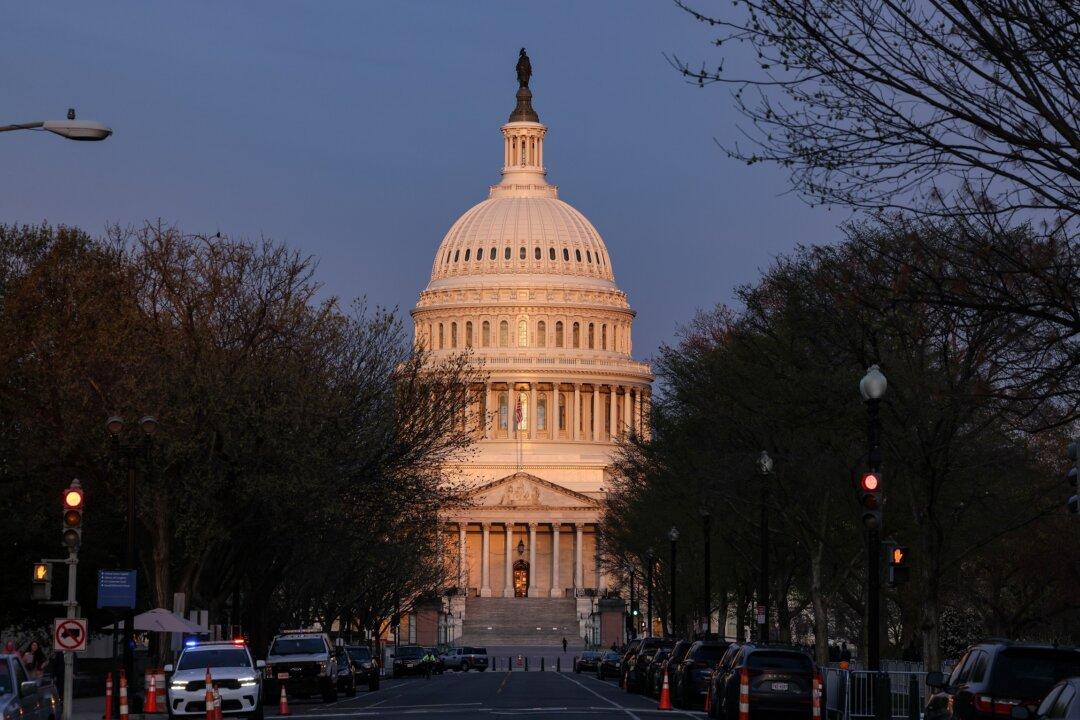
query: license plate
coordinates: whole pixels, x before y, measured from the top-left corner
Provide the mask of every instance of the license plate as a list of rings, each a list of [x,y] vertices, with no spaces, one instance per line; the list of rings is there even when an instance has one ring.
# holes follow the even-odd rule
[[[276,674],[277,679],[288,679],[290,676],[288,672],[280,672]]]
[[[772,682],[772,689],[776,691],[788,691],[789,687],[788,683],[784,682]]]

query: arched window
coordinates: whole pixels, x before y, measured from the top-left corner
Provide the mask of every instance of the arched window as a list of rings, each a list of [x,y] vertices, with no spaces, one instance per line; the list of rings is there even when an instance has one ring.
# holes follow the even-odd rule
[[[494,246],[490,248],[489,256],[490,260],[497,260],[497,250]]]
[[[526,258],[526,250],[524,246],[519,247],[519,259],[521,260],[525,260]]]
[[[574,321],[572,332],[573,348],[580,348],[580,323]]]
[[[454,262],[458,262],[459,258],[459,255],[460,251],[455,249],[454,254]]]
[[[567,248],[563,248],[563,255],[564,261],[569,261],[570,257],[569,255],[569,251]]]
[[[489,321],[483,321],[481,332],[481,347],[489,347],[491,343],[490,325]]]
[[[508,394],[505,390],[498,393],[498,410],[499,414],[498,425],[499,430],[506,431],[508,427],[509,414],[508,409]]]
[[[587,250],[586,253],[587,262],[591,264],[592,262],[592,258],[591,251]],[[468,259],[467,256],[466,259]]]
[[[538,397],[536,411],[536,429],[540,431],[546,430],[546,425],[547,403],[546,393],[541,393]]]
[[[526,347],[528,344],[528,328],[526,320],[520,320],[518,327],[518,339],[517,343],[519,347]]]
[[[551,261],[555,261],[556,259],[556,253],[554,248],[553,247],[549,247],[549,260]]]
[[[473,347],[473,324],[471,321],[467,321],[465,325],[465,346],[469,348]]]
[[[588,327],[588,349],[594,349],[594,324],[589,322]]]
[[[440,350],[444,348],[444,328],[443,323],[439,323],[438,328],[438,347]]]
[[[510,247],[506,247],[504,253],[504,259],[508,261],[511,257],[511,251]]]
[[[448,263],[450,262],[451,256],[451,251],[449,250],[448,249],[445,262]]]
[[[450,332],[451,348],[456,349],[457,347],[458,336],[457,335],[457,323],[452,321]]]
[[[577,262],[581,263],[582,259],[582,256],[580,250],[581,249],[576,249],[575,252]]]
[[[534,259],[537,260],[541,260],[542,258],[542,253],[541,248],[537,246],[537,247],[534,248]]]
[[[537,325],[536,340],[536,345],[539,347],[546,347],[546,323],[543,321],[539,321]]]
[[[601,327],[601,350],[607,350],[607,325],[603,324]]]
[[[499,347],[509,347],[508,328],[508,322],[504,320],[500,322],[499,329]]]
[[[468,262],[470,259],[471,249],[466,249],[464,257],[464,261]]]
[[[555,346],[559,348],[563,347],[564,341],[564,327],[562,321],[557,321],[555,328]]]

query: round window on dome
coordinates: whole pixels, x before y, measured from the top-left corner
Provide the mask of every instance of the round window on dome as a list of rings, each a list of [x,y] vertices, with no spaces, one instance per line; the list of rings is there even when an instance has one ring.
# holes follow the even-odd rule
[[[563,255],[564,261],[568,261],[570,260],[569,251],[567,248],[563,248]]]
[[[580,250],[581,249],[576,249],[575,252],[577,262],[581,263],[582,259],[582,256]]]
[[[550,246],[549,251],[549,258],[552,262],[556,260],[556,253],[554,248]]]
[[[467,262],[470,260],[470,255],[471,251],[470,249],[466,249],[464,257],[464,261]]]
[[[508,261],[511,257],[511,248],[507,247],[506,246],[504,254],[504,259]]]
[[[535,247],[534,252],[534,259],[537,260],[541,260],[542,258],[542,252],[540,247]]]
[[[525,260],[526,258],[526,250],[524,246],[522,246],[519,250],[519,259],[521,260]]]

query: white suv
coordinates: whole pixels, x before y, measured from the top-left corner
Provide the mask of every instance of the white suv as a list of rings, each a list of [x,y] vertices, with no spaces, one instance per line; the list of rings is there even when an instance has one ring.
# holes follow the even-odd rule
[[[205,698],[206,686],[205,677],[208,670],[220,693],[222,713],[228,715],[245,715],[255,720],[263,720],[262,668],[266,664],[262,661],[254,661],[246,645],[242,641],[191,643],[185,647],[174,666],[165,665],[165,673],[171,673],[167,687],[167,711],[170,718],[184,716],[206,716]]]

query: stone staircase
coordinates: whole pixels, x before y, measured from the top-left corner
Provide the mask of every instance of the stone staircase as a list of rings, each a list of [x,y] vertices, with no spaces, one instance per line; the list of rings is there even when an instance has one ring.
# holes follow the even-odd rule
[[[489,598],[471,597],[466,599],[462,635],[456,644],[463,645],[488,646],[559,646],[564,637],[574,644],[580,633],[576,609],[576,601],[572,598]]]

